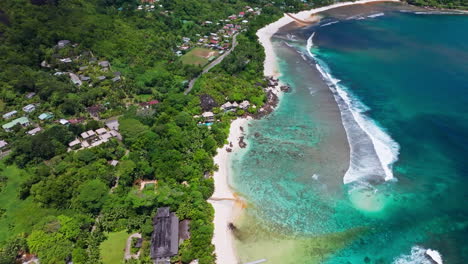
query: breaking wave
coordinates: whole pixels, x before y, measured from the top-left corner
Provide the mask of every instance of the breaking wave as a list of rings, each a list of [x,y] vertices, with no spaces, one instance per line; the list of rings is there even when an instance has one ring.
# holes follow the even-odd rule
[[[423,248],[418,246],[414,246],[413,248],[412,246],[411,253],[408,255],[404,255],[400,256],[394,260],[393,264],[433,264],[434,262],[438,264],[443,264],[442,258],[440,254],[436,250],[426,249]]]
[[[320,26],[321,27],[323,27],[338,23],[340,22],[338,21],[331,21],[333,22],[326,23]]]
[[[339,84],[340,80],[333,77],[327,65],[312,53],[314,31],[307,41],[306,47],[310,57],[316,62],[316,67],[329,87],[332,92],[340,110],[343,124],[345,129],[350,147],[350,165],[342,180],[346,184],[354,182],[369,182],[383,180],[388,181],[394,179],[392,168],[393,164],[398,160],[399,150],[399,145],[373,120],[364,113],[370,109],[359,100],[345,87]]]
[[[384,16],[384,13],[378,13],[374,14],[367,16],[369,18],[373,18],[377,17]]]

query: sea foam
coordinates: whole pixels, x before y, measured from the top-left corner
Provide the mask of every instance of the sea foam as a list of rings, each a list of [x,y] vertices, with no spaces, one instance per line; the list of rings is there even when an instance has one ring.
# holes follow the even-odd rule
[[[373,18],[377,17],[384,16],[384,13],[378,13],[374,14],[367,16],[369,18]]]
[[[430,249],[426,249],[419,246],[413,246],[409,255],[404,255],[400,256],[394,260],[393,264],[433,264],[434,262],[438,264],[443,264],[443,261],[441,256],[439,252],[435,250]]]
[[[373,120],[364,114],[369,109],[345,87],[339,84],[340,80],[333,77],[330,72],[326,64],[315,56],[311,51],[313,44],[313,39],[315,32],[308,38],[306,48],[309,55],[316,63],[316,67],[333,93],[339,107],[341,113],[343,125],[346,131],[350,147],[350,165],[342,180],[346,184],[358,181],[369,181],[378,178],[382,178],[386,181],[394,179],[392,168],[394,162],[398,161],[399,149],[399,145]]]
[[[331,21],[333,22],[326,23],[320,26],[321,27],[323,27],[338,23],[340,22],[338,21]]]

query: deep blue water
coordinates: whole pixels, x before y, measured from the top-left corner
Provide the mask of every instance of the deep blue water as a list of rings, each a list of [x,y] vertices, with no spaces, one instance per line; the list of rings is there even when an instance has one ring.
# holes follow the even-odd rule
[[[422,236],[414,242],[439,250],[448,263],[468,263],[468,228],[468,75],[468,16],[446,15],[427,15],[396,12],[389,12],[382,16],[372,19],[343,21],[329,26],[315,28],[313,52],[326,64],[334,77],[341,80],[340,84],[369,108],[365,114],[378,123],[400,146],[399,160],[394,164],[394,173],[398,181],[392,190],[408,202],[396,210],[393,217],[382,223],[401,236],[416,231],[412,236]],[[398,242],[390,240],[389,244]]]

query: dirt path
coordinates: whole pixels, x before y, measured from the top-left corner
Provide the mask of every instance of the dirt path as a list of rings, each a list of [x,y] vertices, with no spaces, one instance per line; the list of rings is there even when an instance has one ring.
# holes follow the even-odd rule
[[[130,235],[126,243],[124,259],[127,260],[132,259],[130,258],[138,259],[140,255],[140,249],[137,254],[131,254],[132,242],[133,238],[140,238],[143,236],[139,233],[135,233],[131,235]]]

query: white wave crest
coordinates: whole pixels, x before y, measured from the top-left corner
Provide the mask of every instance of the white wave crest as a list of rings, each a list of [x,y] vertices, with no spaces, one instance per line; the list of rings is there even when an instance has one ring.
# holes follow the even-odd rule
[[[443,264],[443,261],[441,256],[440,253],[435,250],[427,249],[425,249],[419,246],[413,246],[409,255],[404,255],[400,256],[394,260],[393,264],[433,264],[434,262],[438,264]]]
[[[327,23],[320,26],[321,27],[323,27],[338,23],[340,22],[338,21],[334,21]]]
[[[343,125],[345,129],[350,147],[350,165],[344,176],[343,180],[345,184],[357,181],[364,181],[378,178],[382,178],[386,181],[394,179],[392,168],[394,162],[398,161],[399,150],[399,146],[376,122],[364,114],[370,109],[351,94],[349,90],[339,84],[340,80],[333,77],[325,63],[312,54],[314,32],[307,41],[307,50],[309,54],[316,62],[316,67],[333,93],[339,107],[341,113]]]
[[[367,16],[369,18],[373,18],[377,17],[384,16],[384,13],[378,13],[374,14]]]

